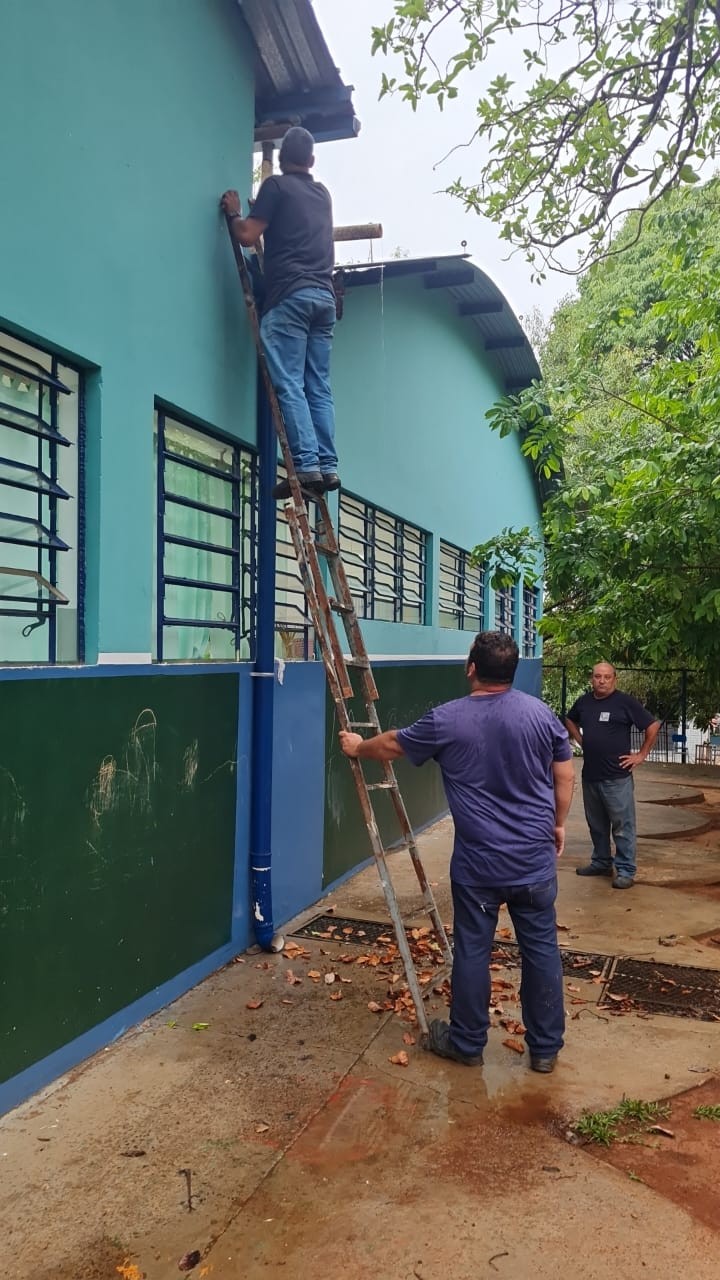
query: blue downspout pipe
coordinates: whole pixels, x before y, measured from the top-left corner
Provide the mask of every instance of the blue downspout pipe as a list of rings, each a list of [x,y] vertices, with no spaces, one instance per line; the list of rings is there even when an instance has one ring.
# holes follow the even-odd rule
[[[275,595],[276,505],[271,493],[276,474],[277,440],[267,395],[262,378],[258,376],[258,392],[257,435],[259,459],[259,478],[257,564],[256,649],[253,678],[252,759],[250,833],[251,897],[255,933],[258,944],[265,950],[270,950],[274,933],[271,867],[274,687],[275,683]]]

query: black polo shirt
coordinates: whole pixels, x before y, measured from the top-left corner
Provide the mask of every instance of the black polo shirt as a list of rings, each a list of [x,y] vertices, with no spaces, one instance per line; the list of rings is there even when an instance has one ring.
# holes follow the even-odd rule
[[[567,717],[582,729],[583,767],[583,778],[589,782],[605,781],[628,776],[628,771],[619,764],[619,757],[630,754],[631,748],[631,729],[633,725],[644,732],[657,718],[647,711],[638,700],[620,691],[616,690],[605,698],[596,698],[592,692],[582,695],[567,713]]]
[[[290,173],[266,178],[251,209],[251,216],[268,223],[264,236],[265,299],[263,311],[267,312],[291,294],[308,287],[323,287],[333,294],[332,275],[334,264],[333,219],[331,198],[328,190],[308,173]]]

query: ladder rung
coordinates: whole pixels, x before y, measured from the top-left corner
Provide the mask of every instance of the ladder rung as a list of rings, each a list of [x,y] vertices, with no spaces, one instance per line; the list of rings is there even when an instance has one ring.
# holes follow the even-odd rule
[[[370,664],[368,657],[351,657],[344,659],[346,667],[351,667],[369,670]]]
[[[342,604],[334,598],[330,596],[329,601],[330,608],[334,611],[341,614],[347,614],[349,615],[354,613],[355,609],[353,605],[348,606]]]
[[[350,729],[369,728],[377,729],[379,726],[374,722],[362,722],[348,721]]]
[[[339,550],[336,548],[331,548],[323,544],[316,541],[314,545],[316,552],[327,557],[339,557]]]
[[[381,789],[390,790],[397,790],[397,782],[381,782],[379,783],[371,783],[366,785],[368,791]]]

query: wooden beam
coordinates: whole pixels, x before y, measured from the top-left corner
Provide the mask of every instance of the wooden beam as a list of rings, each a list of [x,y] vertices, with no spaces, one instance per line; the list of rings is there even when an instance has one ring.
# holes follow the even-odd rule
[[[462,302],[458,304],[458,311],[460,315],[466,317],[488,315],[501,313],[503,309],[503,302],[499,299],[486,299],[488,300],[468,301]]]
[[[527,340],[524,335],[518,335],[514,336],[508,335],[509,336],[494,338],[488,338],[485,342],[485,349],[488,351],[495,351],[520,349],[526,346]]]
[[[381,224],[373,223],[333,227],[333,238],[335,242],[343,242],[370,239],[380,239],[383,235],[383,228]]]
[[[476,278],[472,267],[461,267],[435,271],[428,274],[424,281],[425,287],[429,289],[437,289],[472,284]]]

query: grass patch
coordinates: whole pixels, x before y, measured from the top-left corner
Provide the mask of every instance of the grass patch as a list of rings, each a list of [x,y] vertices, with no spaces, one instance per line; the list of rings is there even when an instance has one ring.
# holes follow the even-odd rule
[[[669,1104],[624,1098],[616,1107],[605,1111],[589,1112],[582,1115],[574,1127],[575,1132],[579,1137],[608,1147],[615,1141],[634,1141],[653,1124],[669,1115],[670,1109]]]
[[[708,1119],[720,1121],[720,1104],[704,1104],[698,1106],[693,1113],[693,1117],[699,1119]]]

